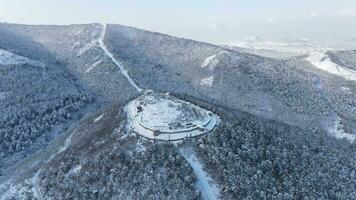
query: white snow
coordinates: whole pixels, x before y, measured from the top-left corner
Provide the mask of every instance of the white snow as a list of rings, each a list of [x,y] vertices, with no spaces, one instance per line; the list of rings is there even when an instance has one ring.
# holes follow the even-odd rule
[[[202,68],[206,67],[215,59],[217,55],[215,54],[213,55],[212,55],[206,58],[201,66]]]
[[[41,66],[42,68],[42,64],[39,62],[29,59],[29,58],[14,54],[5,50],[1,49],[0,50],[0,65],[13,65],[28,64],[36,66]]]
[[[97,66],[102,63],[102,62],[101,58],[100,60],[94,62],[85,72],[86,73],[88,73]]]
[[[79,45],[80,47],[80,42],[76,42],[71,46],[71,50],[73,50],[77,48]]]
[[[0,184],[0,194],[2,193],[6,193],[5,194],[9,191],[7,190],[11,190],[12,186],[13,188],[14,186],[11,182],[13,181],[10,179],[6,181],[1,183]],[[5,198],[4,196],[0,196],[1,197],[0,200],[6,199]]]
[[[65,141],[63,145],[64,146],[61,146],[57,152],[51,155],[49,159],[46,161],[48,162],[52,160],[55,156],[63,152],[70,146],[72,138],[74,134],[73,132],[72,134],[68,136],[68,137]]]
[[[196,186],[201,192],[204,199],[207,200],[215,200],[219,198],[219,190],[218,186],[211,177],[206,171],[204,171],[203,167],[196,155],[195,151],[190,147],[188,148],[180,149],[180,151],[184,157],[191,166],[198,180]]]
[[[9,185],[7,189],[4,193],[0,194],[0,200],[18,199],[25,199],[27,195],[26,194],[28,191],[28,189],[21,184],[14,185],[12,184],[10,185]]]
[[[214,78],[213,76],[211,76],[201,79],[200,84],[201,85],[206,86],[210,86],[210,88],[213,84]]]
[[[142,144],[141,140],[139,140],[136,144],[136,146],[135,151],[138,152],[142,152],[146,150],[145,146]]]
[[[201,66],[201,68],[209,67],[210,70],[214,70],[215,66],[219,63],[219,59],[217,59],[217,56],[225,53],[229,53],[226,51],[221,51],[216,54],[214,54],[206,58],[203,62]]]
[[[336,64],[337,63],[332,62],[329,56],[322,52],[316,52],[312,53],[307,57],[304,59],[306,60],[316,67],[329,73],[334,74],[338,76],[340,76],[348,80],[356,81],[356,71],[351,69],[346,68]]]
[[[95,40],[92,41],[86,44],[81,48],[78,50],[77,57],[80,57],[81,56],[97,45]]]
[[[93,122],[96,123],[98,122],[103,118],[104,114],[101,114],[101,115],[96,118],[95,118]]]
[[[73,132],[65,141],[64,145],[61,147],[57,153],[57,155],[61,153],[67,149],[70,145],[71,143],[72,137],[74,134]]]
[[[82,167],[81,165],[77,165],[71,169],[68,173],[69,174],[75,174],[79,173]]]
[[[337,116],[334,122],[334,124],[331,130],[330,131],[334,137],[338,139],[342,139],[344,138],[350,141],[350,142],[354,142],[356,138],[356,134],[351,134],[346,132],[342,124],[341,123],[341,118],[338,116]]]
[[[45,199],[43,197],[43,195],[39,187],[39,184],[38,186],[40,179],[39,181],[39,176],[40,170],[38,170],[32,179],[32,190],[35,198],[41,200]]]
[[[108,49],[104,43],[104,38],[106,33],[107,25],[103,23],[102,28],[103,26],[102,31],[99,38],[99,45],[103,50],[106,55],[112,60],[117,67],[119,67],[119,68],[121,72],[133,87],[139,92],[143,91],[142,90],[133,80],[129,75],[127,71],[120,62],[119,62],[115,59],[113,55]]]

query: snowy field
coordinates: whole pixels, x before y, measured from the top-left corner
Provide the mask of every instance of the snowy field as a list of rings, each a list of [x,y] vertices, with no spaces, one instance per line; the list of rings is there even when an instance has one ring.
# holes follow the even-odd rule
[[[220,121],[219,117],[211,112],[191,104],[178,99],[167,94],[162,94],[150,92],[146,92],[146,93],[134,100],[128,103],[125,108],[128,116],[128,129],[133,130],[142,136],[149,139],[155,140],[174,141],[181,140],[188,137],[193,137],[210,132]]]

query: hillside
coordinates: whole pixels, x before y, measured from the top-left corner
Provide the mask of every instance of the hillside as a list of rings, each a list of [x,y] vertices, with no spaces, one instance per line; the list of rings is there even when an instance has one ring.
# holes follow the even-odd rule
[[[351,70],[355,69],[354,51],[327,51],[320,57],[309,55],[284,59],[269,58],[256,55],[249,51],[242,51],[120,25],[89,24],[64,26],[0,24],[0,173],[0,199],[342,199],[352,199],[356,194],[355,150],[356,120],[356,82],[324,69],[325,62]]]

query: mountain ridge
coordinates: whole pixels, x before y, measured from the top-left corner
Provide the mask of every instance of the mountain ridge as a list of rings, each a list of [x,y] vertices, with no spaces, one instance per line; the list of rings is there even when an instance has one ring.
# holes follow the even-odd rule
[[[7,111],[0,114],[0,147],[8,151],[0,157],[0,199],[45,199],[49,198],[82,199],[200,199],[210,197],[220,199],[273,199],[318,198],[350,199],[354,196],[355,174],[353,167],[355,143],[345,137],[345,134],[355,135],[356,105],[356,83],[317,68],[303,59],[279,60],[227,49],[211,44],[189,40],[121,25],[110,24],[106,26],[95,24],[64,26],[45,26],[0,25],[0,49],[13,49],[29,58],[42,61],[44,67],[40,68],[20,63],[0,65],[0,103],[0,108]],[[127,129],[128,117],[122,108],[133,99],[140,98],[140,94],[151,89],[161,94],[179,99],[217,114],[222,122],[212,131],[197,138],[185,138],[181,144],[173,145],[169,140],[159,144],[145,139],[134,131]],[[335,59],[348,61],[352,67],[353,57],[348,54],[335,53]],[[41,137],[46,138],[39,146],[34,140]],[[25,155],[21,157],[13,156],[13,149]],[[34,128],[48,125],[53,128],[45,129]],[[9,40],[9,33],[13,33],[17,36]],[[183,124],[168,123],[169,127]],[[217,183],[210,186],[207,180]],[[146,107],[135,107],[138,111]],[[27,148],[37,149],[30,152]],[[10,134],[15,131],[15,138]]]

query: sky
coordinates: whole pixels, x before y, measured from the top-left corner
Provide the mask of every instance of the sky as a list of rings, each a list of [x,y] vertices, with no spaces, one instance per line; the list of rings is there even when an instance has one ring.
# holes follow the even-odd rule
[[[327,43],[333,41],[356,41],[356,0],[224,0],[179,0],[175,1],[163,0],[35,0],[0,0],[0,22],[28,24],[71,24],[100,22],[122,24],[182,37],[218,44],[219,43],[231,42],[246,38],[261,38],[267,40],[294,39],[308,39]]]

